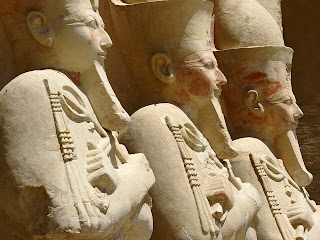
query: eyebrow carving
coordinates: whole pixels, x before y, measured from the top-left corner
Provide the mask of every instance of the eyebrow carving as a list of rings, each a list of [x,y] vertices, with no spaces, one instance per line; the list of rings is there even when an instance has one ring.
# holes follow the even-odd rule
[[[98,20],[95,15],[88,13],[86,14],[84,14],[77,18],[69,19],[65,25],[66,26],[76,27],[81,26],[86,26],[86,24],[94,20],[97,24],[98,26],[102,26],[104,29],[104,22],[102,25]]]
[[[208,63],[208,62],[212,62],[215,67],[216,65],[212,58],[205,56],[207,57],[198,58],[189,60],[185,60],[184,63],[185,66],[188,67],[201,67]]]
[[[271,104],[275,104],[280,103],[285,101],[290,100],[293,102],[293,99],[292,98],[288,93],[286,89],[283,89],[271,95],[267,98],[267,101]]]
[[[87,25],[83,22],[74,22],[72,23],[68,23],[64,25],[67,26],[76,27],[81,26],[85,26]]]

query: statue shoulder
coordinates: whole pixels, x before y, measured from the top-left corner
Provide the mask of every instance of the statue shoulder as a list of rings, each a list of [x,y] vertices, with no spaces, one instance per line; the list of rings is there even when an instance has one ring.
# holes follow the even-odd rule
[[[170,114],[173,115],[175,115],[177,118],[188,119],[188,118],[184,112],[181,109],[174,105],[169,103],[162,103],[158,104],[155,104],[149,105],[138,110],[132,115],[132,118],[141,118],[153,116],[158,117],[164,117]]]
[[[162,239],[185,239],[184,235],[189,235],[191,239],[211,239],[210,235],[205,235],[202,230],[199,220],[197,207],[185,168],[183,160],[175,137],[171,131],[169,122],[167,116],[175,124],[183,126],[188,124],[192,124],[191,120],[178,107],[167,103],[150,105],[140,109],[133,114],[128,129],[118,137],[121,143],[125,145],[130,153],[143,153],[148,160],[157,180],[150,191],[150,193],[153,197],[153,207],[157,210],[154,216],[164,226],[171,230],[163,234],[163,228],[159,227],[155,228],[153,233],[156,237],[161,235]],[[182,211],[187,208],[189,211]]]
[[[237,157],[230,159],[233,171],[236,177],[240,177],[243,182],[249,182],[255,186],[259,191],[259,183],[258,179],[255,175],[255,170],[253,164],[253,158],[264,158],[267,156],[274,160],[276,159],[274,155],[264,142],[258,139],[250,137],[242,138],[233,141],[232,143],[239,153]]]
[[[171,144],[175,145],[175,141],[173,136],[167,124],[166,119],[168,117],[176,122],[180,127],[187,126],[192,126],[192,129],[197,129],[192,122],[183,111],[179,108],[171,104],[165,103],[155,104],[144,107],[138,110],[131,116],[131,120],[128,128],[125,132],[120,135],[120,141],[125,141],[127,147],[133,144],[141,145],[141,141],[138,141],[138,139],[149,139],[149,141],[157,142],[160,141],[167,141],[167,144]],[[195,130],[198,134],[202,136],[202,134],[197,130]]]
[[[256,138],[250,137],[244,137],[246,138],[242,138],[234,140],[233,139],[232,145],[239,151],[240,155],[243,154],[247,153],[247,154],[266,155],[271,156],[269,157],[274,157],[273,153],[271,151],[265,143],[260,140]]]
[[[55,70],[47,69],[45,70],[37,70],[31,71],[21,74],[9,82],[0,92],[0,101],[3,99],[14,98],[18,101],[23,101],[23,99],[30,97],[37,97],[38,101],[42,97],[47,96],[46,87],[45,89],[44,80],[47,80],[50,86],[54,88],[58,88],[65,84],[70,84],[71,80],[63,74]]]
[[[119,136],[120,141],[124,143],[129,149],[134,148],[135,153],[138,149],[135,148],[143,144],[145,139],[149,139],[150,143],[149,147],[145,146],[143,147],[147,148],[153,148],[155,142],[162,141],[159,139],[165,139],[170,142],[175,140],[166,124],[165,118],[169,115],[173,115],[175,117],[180,114],[183,115],[184,113],[178,108],[173,105],[169,104],[154,104],[142,108],[138,110],[131,116],[131,120],[129,126],[126,131]],[[139,141],[140,138],[143,142]]]
[[[23,152],[23,147],[21,145],[27,146],[32,145],[34,146],[43,144],[43,139],[51,139],[51,135],[55,137],[56,133],[53,116],[49,97],[44,80],[48,82],[53,89],[59,86],[59,82],[68,81],[67,77],[54,70],[37,70],[24,73],[18,76],[5,86],[0,92],[0,131],[4,133],[0,136],[1,140],[6,134],[6,139],[11,139],[11,142],[5,143],[10,145],[9,149],[15,149],[15,151]],[[14,146],[10,146],[16,141],[18,143]]]

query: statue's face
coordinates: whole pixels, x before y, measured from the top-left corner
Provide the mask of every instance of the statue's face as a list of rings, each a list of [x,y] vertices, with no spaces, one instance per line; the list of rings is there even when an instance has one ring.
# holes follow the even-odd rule
[[[264,110],[260,117],[259,115],[252,118],[255,123],[252,127],[256,127],[261,129],[261,131],[265,132],[264,135],[272,134],[273,138],[289,130],[293,130],[297,129],[298,119],[304,115],[296,103],[295,97],[290,87],[286,84],[286,80],[288,77],[288,73],[285,64],[280,61],[268,61],[268,62],[256,67],[261,71],[254,71],[247,75],[242,82],[244,84],[243,89],[246,89],[246,81],[255,85],[256,86],[252,88],[257,90],[258,94],[256,104],[254,101],[247,105],[247,107],[258,107],[257,104],[259,102]],[[252,113],[256,111],[252,109]]]
[[[303,113],[296,103],[295,97],[293,93],[289,88],[283,87],[276,92],[265,100],[265,112],[267,123],[268,124],[273,127],[275,133],[285,132],[289,130],[296,130],[298,123],[298,119],[302,117]]]
[[[53,44],[54,50],[58,58],[59,64],[64,69],[81,73],[86,71],[92,67],[95,60],[100,62],[102,66],[106,55],[106,48],[111,46],[112,44],[111,40],[104,28],[104,24],[99,14],[93,10],[90,1],[79,1],[82,2],[71,10],[65,12],[72,12],[67,16],[60,17],[61,22],[57,24],[49,17],[48,21],[52,26],[55,34]],[[54,17],[59,16],[59,12],[49,15]],[[82,4],[84,6],[78,6]]]
[[[219,98],[221,91],[221,86],[227,83],[227,81],[222,72],[219,70],[216,59],[214,56],[212,51],[198,51],[193,53],[182,59],[179,65],[175,67],[178,89],[177,94],[181,95],[183,99],[189,99],[197,101],[205,100],[210,99],[215,96],[215,97]]]

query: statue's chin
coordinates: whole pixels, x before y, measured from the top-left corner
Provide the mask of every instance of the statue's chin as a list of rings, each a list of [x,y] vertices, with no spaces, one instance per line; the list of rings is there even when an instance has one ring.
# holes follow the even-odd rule
[[[223,159],[235,158],[238,154],[236,150],[232,145],[232,140],[228,131],[225,121],[218,98],[214,97],[206,105],[199,110],[198,121],[199,126],[202,132],[209,142],[216,154],[218,158]]]
[[[296,137],[294,132],[291,130],[284,133],[275,140],[274,145],[277,157],[281,158],[283,160],[285,167],[290,175],[293,179],[299,186],[304,187],[308,186],[312,181],[313,177],[311,173],[306,169],[301,153],[298,141]]]
[[[81,75],[81,86],[88,98],[99,121],[103,128],[113,131],[124,131],[127,127],[130,121],[130,118],[127,112],[124,110],[116,96],[108,80],[105,72],[103,68],[99,62],[95,62],[94,67],[88,71]]]

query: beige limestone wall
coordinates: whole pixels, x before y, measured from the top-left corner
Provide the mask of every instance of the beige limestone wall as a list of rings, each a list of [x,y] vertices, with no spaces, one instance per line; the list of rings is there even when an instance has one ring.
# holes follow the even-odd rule
[[[315,200],[320,204],[320,173],[320,81],[319,77],[320,55],[320,48],[319,44],[320,38],[320,16],[319,12],[320,8],[320,0],[282,0],[283,25],[284,31],[284,37],[286,45],[292,47],[295,51],[293,60],[292,75],[292,80],[293,90],[296,96],[299,105],[304,112],[304,116],[301,120],[297,132],[302,153],[307,167],[314,174],[314,181],[308,188],[311,198]]]

